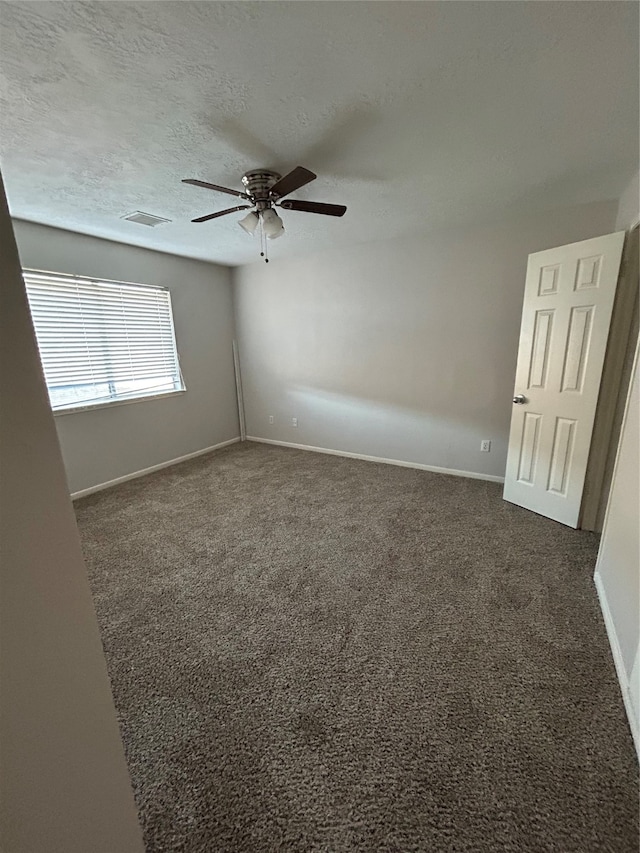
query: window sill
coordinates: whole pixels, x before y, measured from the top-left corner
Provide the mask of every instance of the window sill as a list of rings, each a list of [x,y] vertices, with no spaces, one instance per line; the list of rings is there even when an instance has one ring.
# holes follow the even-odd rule
[[[185,389],[170,391],[159,394],[110,401],[102,403],[94,403],[86,405],[80,405],[69,408],[53,410],[54,417],[60,417],[73,414],[98,410],[120,406],[153,401],[186,393],[186,387]]]

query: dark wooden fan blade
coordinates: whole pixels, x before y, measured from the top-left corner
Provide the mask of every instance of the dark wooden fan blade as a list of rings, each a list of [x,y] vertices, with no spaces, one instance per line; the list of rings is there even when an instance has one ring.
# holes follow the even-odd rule
[[[247,199],[248,199],[248,195],[243,192],[213,184],[196,179],[185,179],[181,182],[188,184],[205,188]]]
[[[296,200],[285,200],[280,205],[283,209],[321,214],[339,217],[343,216],[347,209],[345,205],[339,205]]]
[[[270,190],[270,194],[279,198],[283,197],[298,189],[316,179],[316,175],[308,169],[298,166],[274,184]]]
[[[241,210],[246,209],[250,207],[250,205],[240,205],[232,208],[223,210],[218,212],[203,216],[192,220],[192,222],[197,223],[204,222],[216,218]]]

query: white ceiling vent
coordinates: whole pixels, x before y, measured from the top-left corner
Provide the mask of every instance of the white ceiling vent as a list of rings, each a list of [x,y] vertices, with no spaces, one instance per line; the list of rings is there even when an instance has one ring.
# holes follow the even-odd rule
[[[151,227],[164,223],[172,221],[161,217],[139,211],[134,211],[133,213],[120,217],[126,220],[139,224]]]

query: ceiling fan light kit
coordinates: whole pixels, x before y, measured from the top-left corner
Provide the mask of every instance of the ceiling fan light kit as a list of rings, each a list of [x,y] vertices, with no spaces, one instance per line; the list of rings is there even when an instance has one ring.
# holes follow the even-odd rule
[[[255,231],[259,223],[259,218],[257,214],[253,210],[244,217],[238,223],[248,234],[252,235]]]
[[[346,206],[313,202],[281,199],[315,179],[316,175],[308,169],[298,166],[283,177],[279,173],[266,169],[257,169],[248,172],[241,178],[245,191],[240,191],[195,179],[185,179],[181,182],[236,196],[249,202],[211,214],[196,218],[191,222],[200,223],[238,211],[253,208],[237,223],[248,233],[253,235],[260,224],[262,255],[267,263],[265,238],[276,239],[284,234],[284,225],[275,208],[340,217],[346,212]]]
[[[277,214],[273,208],[267,208],[261,212],[261,216],[264,233],[270,239],[275,239],[280,236],[281,236],[284,231],[284,226],[282,220]]]

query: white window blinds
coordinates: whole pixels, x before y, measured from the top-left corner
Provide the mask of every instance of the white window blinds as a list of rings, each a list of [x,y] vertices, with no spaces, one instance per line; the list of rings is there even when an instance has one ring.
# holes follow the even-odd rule
[[[24,269],[23,274],[51,403],[54,410],[84,407],[184,390],[175,341],[170,292],[161,287],[89,279]]]

